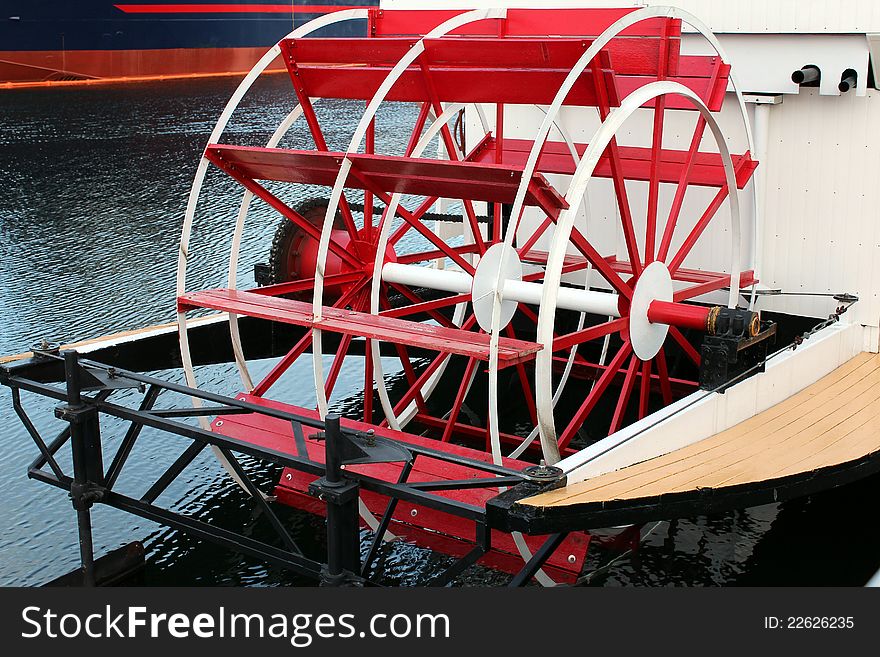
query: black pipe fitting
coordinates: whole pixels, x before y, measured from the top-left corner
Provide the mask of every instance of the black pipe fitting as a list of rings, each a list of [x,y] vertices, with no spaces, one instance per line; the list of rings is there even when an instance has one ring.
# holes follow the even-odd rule
[[[795,71],[791,75],[791,81],[801,86],[818,86],[821,77],[821,73],[819,67],[809,64],[811,65],[806,65],[800,69]]]
[[[846,69],[843,73],[838,88],[841,93],[845,93],[851,89],[855,88],[857,84],[857,74],[855,70],[851,69]]]

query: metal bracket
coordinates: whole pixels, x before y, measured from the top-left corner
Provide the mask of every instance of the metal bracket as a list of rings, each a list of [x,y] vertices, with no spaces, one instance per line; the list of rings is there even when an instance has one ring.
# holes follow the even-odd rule
[[[98,413],[97,408],[82,404],[78,405],[60,404],[54,408],[54,414],[56,418],[73,424],[82,424],[97,419]]]
[[[759,331],[751,337],[748,332],[739,330],[737,322],[730,322],[723,333],[704,336],[701,351],[701,360],[699,376],[700,389],[723,392],[732,380],[738,380],[747,371],[762,372],[769,347],[775,340],[777,325],[772,322],[761,322]]]
[[[105,489],[90,482],[80,483],[73,481],[70,486],[70,497],[74,508],[78,510],[86,510],[90,508],[95,504],[103,500],[105,493]]]
[[[393,440],[375,435],[373,430],[363,432],[342,431],[340,435],[339,450],[340,462],[341,466],[395,462],[409,462],[413,461],[413,455],[409,450]],[[311,435],[312,439],[322,440],[327,436],[323,431]]]
[[[112,367],[105,369],[81,365],[82,384],[81,389],[91,391],[122,389],[136,389],[142,393],[146,390],[144,383],[132,380],[121,375]]]
[[[331,482],[324,478],[319,478],[309,484],[308,490],[310,495],[330,504],[341,505],[356,500],[359,494],[359,485],[355,482],[344,480],[337,482]]]

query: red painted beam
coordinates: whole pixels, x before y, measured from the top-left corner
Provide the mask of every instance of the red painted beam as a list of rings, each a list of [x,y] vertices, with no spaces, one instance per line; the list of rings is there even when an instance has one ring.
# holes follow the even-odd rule
[[[720,188],[727,184],[720,154],[708,152],[697,152],[694,158],[689,181],[693,185]],[[619,146],[621,173],[626,180],[651,181],[651,148]],[[537,169],[544,174],[574,174],[575,165],[570,152],[565,142],[548,142],[544,147]],[[672,149],[660,149],[657,174],[661,183],[678,183],[684,168],[688,166],[688,151]],[[524,166],[532,146],[531,140],[513,139],[504,139],[502,163],[509,166]],[[742,189],[751,178],[758,164],[748,152],[732,155],[738,188]],[[599,162],[594,173],[596,177],[610,178],[612,174],[610,159],[604,156]],[[580,143],[574,145],[581,157],[589,145]],[[489,161],[489,154],[483,154],[479,161]]]
[[[398,504],[390,530],[422,546],[461,557],[473,545],[474,537],[474,522],[401,500]],[[290,423],[284,420],[255,414],[219,416],[223,424],[212,423],[212,431],[292,456],[295,444]],[[492,457],[486,452],[343,418],[342,428],[359,431],[374,430],[376,435],[392,439],[404,444],[420,446],[491,463]],[[280,502],[312,513],[323,514],[325,505],[307,493],[308,485],[315,477],[286,468],[274,493]],[[569,582],[580,572],[589,542],[589,535],[574,531],[548,561],[548,572]],[[408,481],[459,480],[487,476],[483,472],[467,466],[454,464],[427,456],[420,456],[415,463]],[[510,534],[492,531],[493,551],[481,560],[484,565],[514,572],[523,567]],[[460,490],[438,491],[438,495],[483,508],[487,500],[501,492],[496,488],[475,488]],[[384,463],[351,467],[373,478],[395,483],[399,480],[402,463]],[[317,413],[312,409],[305,409],[250,395],[240,394],[239,399],[273,408],[286,410],[317,419]],[[315,430],[304,427],[306,447],[310,459],[320,463],[324,460],[324,441],[311,438]],[[376,515],[383,514],[389,498],[362,489],[362,498],[367,507]],[[530,464],[524,461],[504,458],[501,464],[518,471]],[[531,550],[536,550],[544,540],[540,537],[525,537]]]
[[[376,339],[391,343],[424,348],[443,353],[452,353],[488,361],[490,339],[488,334],[421,323],[385,316],[330,307],[322,308],[322,319],[315,321],[312,303],[282,298],[269,297],[241,290],[216,289],[182,295],[178,299],[179,309],[206,308],[311,328],[319,328],[330,332]],[[499,369],[532,359],[542,346],[536,343],[502,337],[499,342]]]
[[[367,189],[423,196],[505,203],[513,203],[522,174],[522,167],[478,162],[438,160],[367,154],[351,154],[323,151],[308,151],[223,145],[211,145],[206,150],[206,156],[221,168],[232,169],[249,179],[333,186],[342,162],[347,157],[354,165],[346,184],[347,188]],[[535,174],[526,197],[526,205],[539,206],[547,212],[566,207],[565,201],[540,174]]]
[[[625,8],[536,9],[508,9],[504,19],[489,19],[470,23],[450,33],[456,35],[499,36],[503,33],[510,36],[544,36],[549,35],[587,37],[599,35],[621,17],[639,8]],[[467,10],[378,10],[374,17],[373,36],[424,35],[439,24],[462,13]],[[620,36],[659,38],[666,18],[657,18],[642,21],[624,30]],[[681,22],[676,20],[672,36],[679,42]]]

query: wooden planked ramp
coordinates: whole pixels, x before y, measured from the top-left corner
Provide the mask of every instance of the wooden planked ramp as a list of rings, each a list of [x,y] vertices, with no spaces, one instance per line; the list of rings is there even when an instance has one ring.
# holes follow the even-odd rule
[[[583,516],[609,516],[612,509],[625,510],[629,516],[636,517],[640,506],[648,516],[663,517],[664,509],[686,500],[722,499],[726,493],[746,495],[750,490],[772,492],[774,502],[779,489],[820,478],[823,473],[841,475],[847,465],[862,467],[880,451],[880,354],[861,353],[801,392],[729,429],[689,446],[649,460],[558,489],[522,499],[517,503],[541,512]]]

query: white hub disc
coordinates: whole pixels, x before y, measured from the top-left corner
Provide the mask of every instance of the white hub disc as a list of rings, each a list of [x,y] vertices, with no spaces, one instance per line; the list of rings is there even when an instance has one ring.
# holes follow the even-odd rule
[[[522,281],[522,265],[517,253],[512,247],[502,243],[496,243],[488,249],[479,262],[474,275],[472,287],[472,301],[474,313],[479,326],[486,332],[491,332],[492,326],[492,318],[496,281]],[[514,300],[504,300],[502,290],[499,330],[505,328],[512,318],[518,306],[518,302]],[[503,261],[504,269],[499,278],[498,272]]]
[[[642,361],[650,360],[658,353],[666,338],[669,328],[667,324],[651,323],[648,318],[648,308],[654,300],[671,302],[673,298],[673,285],[667,265],[659,261],[654,261],[644,269],[638,279],[632,296],[629,323],[630,338],[634,353]]]

